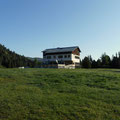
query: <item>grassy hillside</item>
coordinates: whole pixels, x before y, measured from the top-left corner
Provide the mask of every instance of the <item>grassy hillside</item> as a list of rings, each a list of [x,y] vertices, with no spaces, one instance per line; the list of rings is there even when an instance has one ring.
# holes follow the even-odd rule
[[[56,69],[25,69],[23,70],[19,69],[0,69],[0,120],[120,120],[120,70],[99,69],[94,70],[78,69],[74,70]]]

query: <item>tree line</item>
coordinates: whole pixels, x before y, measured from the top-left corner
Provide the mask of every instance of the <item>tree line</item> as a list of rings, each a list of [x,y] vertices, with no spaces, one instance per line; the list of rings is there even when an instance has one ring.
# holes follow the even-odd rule
[[[24,66],[25,67],[33,67],[37,66],[37,61],[35,60],[33,61],[26,57],[21,55],[17,54],[14,52],[5,47],[4,45],[0,44],[0,67],[13,68]]]
[[[41,66],[41,62],[40,62],[36,59],[33,60],[29,58],[18,54],[10,50],[4,46],[5,45],[0,44],[0,67],[13,68],[25,66],[23,67],[39,67]],[[120,68],[120,52],[116,53],[116,55],[113,55],[111,59],[106,53],[102,54],[102,56],[97,60],[92,59],[92,57],[90,56],[84,57],[84,58],[80,63],[82,68]]]
[[[108,57],[110,56],[105,53],[103,54],[102,55],[98,60],[91,59],[93,58],[90,56],[84,57],[84,58],[81,62],[81,67],[84,68],[120,68],[120,52],[116,53],[116,55],[113,55],[112,58]]]

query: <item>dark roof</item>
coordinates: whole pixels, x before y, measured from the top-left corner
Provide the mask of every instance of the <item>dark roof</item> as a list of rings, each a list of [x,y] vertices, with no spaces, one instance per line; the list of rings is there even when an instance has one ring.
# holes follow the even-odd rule
[[[67,52],[71,52],[75,50],[77,48],[78,48],[80,52],[81,52],[78,46],[74,46],[72,47],[61,47],[49,49],[44,50],[43,52],[48,53],[58,53]]]

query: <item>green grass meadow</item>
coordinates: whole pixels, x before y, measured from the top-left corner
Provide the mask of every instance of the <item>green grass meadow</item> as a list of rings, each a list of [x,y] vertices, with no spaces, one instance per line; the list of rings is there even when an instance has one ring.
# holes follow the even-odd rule
[[[77,69],[73,70],[67,69],[0,69],[0,120],[120,120],[120,70],[110,69]]]

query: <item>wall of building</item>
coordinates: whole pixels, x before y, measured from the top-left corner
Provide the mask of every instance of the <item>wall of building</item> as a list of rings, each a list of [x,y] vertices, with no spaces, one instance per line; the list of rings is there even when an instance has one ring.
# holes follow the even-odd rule
[[[80,63],[80,56],[79,55],[71,54],[61,54],[57,55],[59,54],[56,54],[52,55],[48,55],[44,56],[44,61],[57,61],[55,60],[60,61],[73,61],[73,63]]]
[[[72,54],[61,54],[57,55],[59,54],[56,54],[52,55],[48,55],[44,56],[44,61],[57,61],[55,60],[62,61],[60,60],[64,61],[68,61],[72,60],[71,55]],[[60,57],[61,56],[63,57]]]
[[[66,65],[64,64],[50,64],[46,65],[42,65],[41,68],[56,68],[61,69],[62,68],[71,69],[75,69],[76,68],[75,64]]]
[[[72,61],[75,63],[80,63],[80,56],[78,55],[72,54]]]

